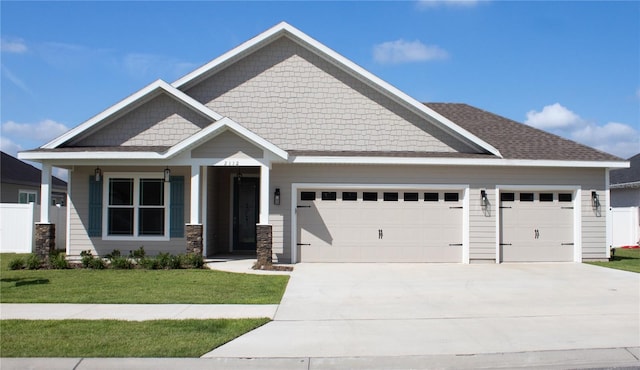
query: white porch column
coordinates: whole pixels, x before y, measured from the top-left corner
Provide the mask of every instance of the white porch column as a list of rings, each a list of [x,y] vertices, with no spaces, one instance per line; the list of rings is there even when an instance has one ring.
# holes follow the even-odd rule
[[[266,165],[261,165],[260,182],[260,210],[259,225],[269,225],[269,206],[270,198],[269,185],[270,181],[269,177],[270,173],[270,168]]]
[[[191,165],[191,174],[190,211],[190,224],[200,224],[200,179],[201,167],[198,165]]]
[[[41,202],[40,211],[40,223],[45,224],[50,224],[49,211],[51,201],[51,195],[52,173],[52,166],[47,163],[42,163],[41,180],[41,195],[40,204]]]

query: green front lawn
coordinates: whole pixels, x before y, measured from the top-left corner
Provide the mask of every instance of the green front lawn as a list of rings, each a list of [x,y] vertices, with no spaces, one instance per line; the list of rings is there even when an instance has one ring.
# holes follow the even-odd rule
[[[184,303],[199,304],[278,304],[283,296],[289,277],[281,275],[259,275],[230,273],[205,269],[163,270],[99,270],[81,269],[59,270],[8,270],[9,261],[20,255],[14,254],[0,254],[0,303],[87,303],[154,304]]]
[[[617,269],[634,272],[640,273],[640,249],[629,249],[617,248],[615,250],[615,254],[611,261],[605,262],[588,262],[589,264],[612,268]]]
[[[0,320],[0,356],[5,357],[199,357],[217,347],[247,332],[267,323],[270,319],[264,319],[206,320],[163,320],[145,321],[87,320]]]

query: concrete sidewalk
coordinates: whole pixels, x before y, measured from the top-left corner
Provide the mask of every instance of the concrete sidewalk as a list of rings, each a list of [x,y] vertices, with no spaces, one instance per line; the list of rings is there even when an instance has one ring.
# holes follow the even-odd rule
[[[493,369],[586,369],[590,368],[609,369],[635,369],[639,367],[640,348],[615,348],[579,350],[552,351],[459,355],[393,356],[383,357],[379,356],[363,357],[302,357],[278,358],[103,358],[0,358],[0,367],[4,370],[32,369],[63,370],[126,369],[227,369],[231,370],[252,369],[310,370],[317,369]]]
[[[135,321],[169,319],[176,320],[186,319],[251,318],[260,318],[265,317],[273,319],[279,305],[252,305],[230,304],[211,305],[203,304],[15,304],[1,303],[0,308],[0,319],[54,320],[71,319],[97,320],[102,319],[127,320]]]

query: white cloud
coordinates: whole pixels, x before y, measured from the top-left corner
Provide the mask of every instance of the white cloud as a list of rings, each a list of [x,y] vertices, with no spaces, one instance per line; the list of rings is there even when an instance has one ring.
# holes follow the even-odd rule
[[[572,111],[558,103],[543,107],[541,111],[532,110],[528,112],[525,123],[531,126],[548,131],[560,136],[618,156],[622,158],[628,158],[640,152],[640,131],[626,123],[610,122],[603,125],[587,121]]]
[[[28,47],[22,39],[11,39],[11,40],[4,38],[0,38],[0,48],[1,52],[16,54],[20,54],[28,52]]]
[[[17,153],[25,149],[22,146],[3,136],[1,137],[0,138],[0,150],[12,156],[17,157]]]
[[[418,40],[412,41],[407,41],[400,39],[395,41],[390,41],[375,45],[373,52],[375,61],[382,64],[391,64],[426,61],[444,59],[448,58],[448,53],[443,49],[435,45],[426,45]]]
[[[169,79],[173,79],[183,75],[197,66],[196,64],[182,61],[175,58],[161,55],[142,53],[129,53],[122,58],[122,63],[126,71],[132,75],[138,77],[142,76],[163,77]]]
[[[32,95],[33,95],[31,91],[27,85],[19,78],[10,71],[4,64],[0,64],[0,68],[3,75],[10,81],[20,89],[26,93]]]
[[[580,124],[582,120],[578,115],[558,103],[546,106],[539,112],[532,110],[527,113],[527,117],[526,124],[541,129],[548,129],[570,127]]]
[[[17,123],[13,121],[8,121],[2,124],[1,129],[3,137],[9,137],[19,141],[25,140],[42,142],[42,145],[69,130],[67,126],[61,123],[48,119],[36,123]]]
[[[479,4],[481,0],[418,0],[417,5],[418,9],[422,9],[433,8],[442,6],[457,7],[464,7],[468,8],[473,7]]]

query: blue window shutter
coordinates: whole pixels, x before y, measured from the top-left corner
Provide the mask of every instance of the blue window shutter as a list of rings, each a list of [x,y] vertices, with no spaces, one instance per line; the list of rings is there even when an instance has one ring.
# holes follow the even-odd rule
[[[184,237],[184,180],[184,176],[171,176],[170,181],[170,237],[175,238],[179,238]]]
[[[103,191],[102,182],[95,181],[95,176],[90,176],[89,181],[89,202],[88,225],[88,235],[91,237],[98,237],[102,235],[102,205]]]

